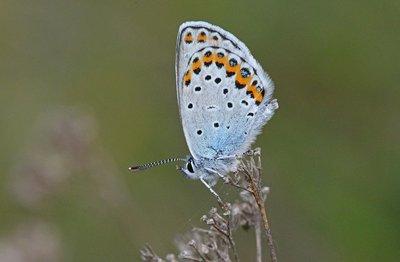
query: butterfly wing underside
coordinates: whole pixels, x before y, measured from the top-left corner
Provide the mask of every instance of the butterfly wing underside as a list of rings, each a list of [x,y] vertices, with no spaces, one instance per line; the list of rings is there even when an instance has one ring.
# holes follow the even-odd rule
[[[264,124],[270,119],[278,105],[276,100],[272,100],[273,84],[271,80],[251,54],[247,47],[233,35],[218,27],[205,22],[188,22],[181,25],[178,33],[176,59],[176,81],[178,104],[185,137],[190,151],[194,158],[215,158],[221,156],[239,155],[247,151]]]

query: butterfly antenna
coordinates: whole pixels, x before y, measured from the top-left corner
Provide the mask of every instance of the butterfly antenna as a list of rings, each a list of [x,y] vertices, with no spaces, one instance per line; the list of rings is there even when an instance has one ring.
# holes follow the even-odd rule
[[[166,159],[149,163],[142,165],[130,167],[129,168],[130,171],[135,172],[145,170],[154,167],[172,162],[181,161],[186,161],[186,159],[180,158],[168,158],[170,159]]]

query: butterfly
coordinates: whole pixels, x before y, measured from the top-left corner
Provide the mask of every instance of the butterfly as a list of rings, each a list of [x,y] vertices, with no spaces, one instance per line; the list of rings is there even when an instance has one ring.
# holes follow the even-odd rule
[[[132,171],[144,170],[159,165],[175,161],[185,161],[185,167],[177,167],[186,177],[200,180],[215,194],[211,187],[216,184],[219,177],[223,177],[230,172],[236,171],[240,162],[238,158],[247,152],[262,128],[273,115],[278,106],[277,100],[273,98],[274,85],[271,79],[251,54],[247,46],[232,34],[219,27],[206,22],[198,21],[184,22],[179,28],[177,39],[176,54],[176,90],[180,116],[185,137],[191,155],[185,158],[172,158],[128,168]]]

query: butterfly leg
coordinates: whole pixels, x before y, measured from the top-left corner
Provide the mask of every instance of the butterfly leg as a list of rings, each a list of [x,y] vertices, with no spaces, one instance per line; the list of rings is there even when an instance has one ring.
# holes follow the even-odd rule
[[[205,169],[211,173],[218,175],[220,178],[224,178],[224,176],[215,170],[210,168],[205,167]]]
[[[237,158],[239,156],[235,155],[230,155],[228,156],[221,156],[217,158],[217,160],[221,160],[233,158]]]
[[[218,202],[221,207],[225,205],[224,204],[221,198],[220,197],[212,188],[203,178],[200,178],[200,180],[209,190],[217,199]]]

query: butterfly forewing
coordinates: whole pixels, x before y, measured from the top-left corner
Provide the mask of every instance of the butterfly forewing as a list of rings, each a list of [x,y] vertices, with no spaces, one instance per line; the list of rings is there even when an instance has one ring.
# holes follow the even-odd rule
[[[251,143],[262,127],[271,116],[276,106],[270,107],[272,96],[273,86],[271,81],[261,67],[251,55],[246,46],[231,34],[220,28],[204,22],[187,22],[181,26],[178,34],[176,68],[178,103],[184,132],[187,143],[193,157],[198,158],[215,158],[221,156],[228,156],[241,154],[248,150]]]

